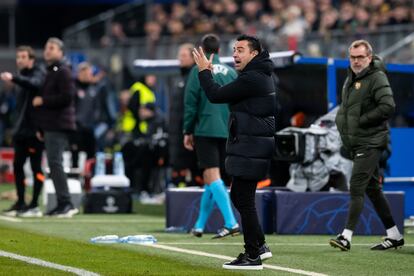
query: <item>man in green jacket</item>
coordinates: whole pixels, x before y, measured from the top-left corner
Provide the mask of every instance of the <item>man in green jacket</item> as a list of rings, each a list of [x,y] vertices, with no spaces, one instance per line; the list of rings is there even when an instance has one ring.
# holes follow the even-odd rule
[[[230,235],[235,235],[239,233],[239,226],[235,218],[232,210],[228,193],[221,176],[220,171],[224,166],[226,140],[228,135],[227,127],[229,115],[229,110],[227,104],[214,104],[210,103],[200,85],[198,77],[198,72],[197,67],[193,67],[188,78],[185,90],[184,99],[184,147],[189,150],[194,150],[195,147],[199,167],[203,170],[204,191],[201,198],[199,215],[191,234],[201,238],[205,225],[212,210],[215,201],[224,218],[225,224],[213,238],[221,238]],[[213,65],[214,79],[222,85],[224,85],[234,80],[237,76],[236,72],[228,66],[219,62],[218,54],[220,42],[218,36],[211,34],[207,34],[202,38],[201,45],[206,53],[210,55],[214,53]]]
[[[402,247],[405,242],[396,225],[390,211],[389,205],[382,191],[382,186],[379,173],[379,163],[382,153],[387,147],[389,136],[389,129],[387,121],[394,111],[395,105],[392,92],[385,71],[384,64],[377,56],[373,55],[372,47],[366,40],[357,40],[352,43],[349,49],[350,68],[342,90],[342,101],[336,117],[336,123],[342,139],[344,150],[354,162],[350,185],[350,194],[351,198],[346,226],[342,233],[335,239],[330,239],[330,245],[339,248],[343,251],[350,250],[352,235],[357,224],[364,205],[365,192],[370,199],[387,232],[387,236],[382,243],[372,246],[371,250],[383,250]]]

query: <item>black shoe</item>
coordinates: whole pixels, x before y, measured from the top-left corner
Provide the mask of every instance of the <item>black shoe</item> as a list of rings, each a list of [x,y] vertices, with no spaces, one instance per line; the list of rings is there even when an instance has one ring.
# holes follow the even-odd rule
[[[371,250],[385,250],[393,248],[395,249],[402,248],[402,247],[404,244],[404,240],[402,237],[400,240],[396,240],[388,238],[385,238],[383,242],[379,244],[375,245],[371,247]]]
[[[272,256],[272,254],[269,247],[265,244],[264,244],[260,247],[259,251],[259,255],[261,260],[263,261],[271,258]]]
[[[262,262],[259,255],[257,258],[253,259],[249,257],[247,253],[241,253],[236,259],[230,262],[224,263],[223,266],[224,269],[228,269],[249,270],[262,270],[263,268]]]
[[[351,244],[343,235],[339,234],[336,239],[331,239],[330,242],[329,242],[332,247],[339,248],[342,250],[340,251],[349,251],[351,247]]]
[[[60,211],[60,207],[59,205],[57,206],[53,209],[45,213],[46,216],[55,216],[58,211],[59,209]]]
[[[70,218],[79,213],[79,211],[76,207],[75,209],[72,204],[67,204],[57,210],[53,215],[59,218]]]
[[[230,235],[233,236],[239,235],[240,233],[240,229],[238,224],[236,224],[233,228],[229,228],[223,227],[225,228],[220,229],[216,235],[212,237],[212,239],[216,239],[223,238]]]
[[[190,233],[196,237],[201,238],[203,234],[203,231],[200,229],[192,228],[194,229],[191,229]]]
[[[18,213],[23,212],[25,211],[27,207],[26,207],[25,203],[16,202],[16,203],[11,206],[11,207],[2,211],[3,215],[13,217],[17,216]]]

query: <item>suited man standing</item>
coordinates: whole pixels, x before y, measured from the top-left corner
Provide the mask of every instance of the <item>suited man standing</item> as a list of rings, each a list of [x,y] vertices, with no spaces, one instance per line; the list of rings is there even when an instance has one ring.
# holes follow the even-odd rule
[[[43,52],[44,59],[47,65],[47,73],[40,94],[33,99],[33,105],[37,110],[37,122],[40,132],[43,137],[45,145],[48,162],[50,169],[50,175],[55,188],[57,199],[57,206],[46,214],[50,216],[67,217],[71,217],[80,211],[71,203],[66,174],[63,169],[63,151],[68,145],[68,134],[76,129],[74,98],[75,89],[70,69],[63,61],[64,56],[63,53],[64,44],[60,39],[52,37],[48,39]]]

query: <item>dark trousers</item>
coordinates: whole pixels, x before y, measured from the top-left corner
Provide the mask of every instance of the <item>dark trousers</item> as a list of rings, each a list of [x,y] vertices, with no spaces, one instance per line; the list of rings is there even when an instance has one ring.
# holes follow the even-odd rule
[[[382,191],[382,185],[380,182],[379,163],[382,152],[382,150],[374,148],[369,149],[356,150],[354,154],[354,162],[350,184],[350,191],[351,199],[346,227],[346,229],[354,231],[357,224],[364,205],[364,198],[365,192],[370,199],[385,228],[388,229],[396,225],[392,217],[388,202],[385,197]]]
[[[145,191],[149,193],[153,192],[149,184],[150,184],[151,175],[153,171],[157,166],[158,157],[155,151],[149,145],[144,143],[136,146],[133,142],[127,142],[122,149],[125,166],[125,172],[126,176],[130,179],[131,184],[131,188],[134,193],[139,193]]]
[[[71,204],[70,196],[68,188],[67,177],[63,169],[63,154],[64,150],[68,145],[68,141],[67,134],[63,132],[48,131],[44,133],[44,139],[47,158],[50,170],[50,176],[53,182],[55,189],[57,198],[58,206],[63,206],[67,204]]]
[[[258,256],[259,248],[265,243],[265,239],[263,231],[259,223],[255,203],[255,196],[257,181],[247,180],[243,180],[237,177],[233,177],[231,189],[231,199],[234,205],[239,212],[241,216],[241,220],[243,231],[244,241],[245,245],[244,245],[246,253],[252,258],[256,258]]]
[[[33,193],[32,200],[29,207],[33,208],[38,206],[38,199],[43,185],[44,177],[41,168],[41,163],[43,147],[43,143],[42,143],[34,137],[24,137],[16,136],[13,141],[14,143],[14,150],[15,152],[13,164],[14,170],[15,182],[17,193],[19,203],[23,204],[25,200],[25,184],[24,165],[27,158],[29,158],[32,171],[33,175]]]
[[[78,126],[78,129],[70,135],[70,139],[69,139],[72,156],[72,166],[77,168],[78,164],[79,151],[83,151],[86,153],[87,159],[95,158],[96,148],[96,140],[94,134],[93,129],[82,128]]]

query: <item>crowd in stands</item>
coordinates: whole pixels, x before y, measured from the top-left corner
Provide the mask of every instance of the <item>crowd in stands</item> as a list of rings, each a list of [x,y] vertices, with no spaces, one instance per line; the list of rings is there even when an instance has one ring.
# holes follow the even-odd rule
[[[114,19],[106,35],[101,38],[100,45],[105,47],[129,45],[131,38],[140,38],[145,36],[147,45],[147,57],[157,58],[156,48],[164,38],[168,38],[168,43],[180,44],[186,42],[192,37],[199,37],[207,33],[216,33],[222,36],[244,33],[262,38],[266,44],[279,46],[274,49],[285,49],[298,50],[298,45],[307,34],[314,34],[323,37],[329,37],[334,29],[350,34],[356,34],[371,31],[375,31],[384,26],[400,25],[414,23],[414,3],[410,0],[304,0],[249,0],[245,1],[233,0],[216,1],[212,0],[189,0],[184,4],[180,1],[172,1],[167,4],[153,4],[150,9],[149,20],[143,22],[141,29],[138,18],[124,19]]]
[[[412,0],[361,0],[351,1],[329,0],[296,0],[292,1],[282,0],[250,0],[246,1],[228,0],[221,1],[207,0],[199,1],[191,0],[185,5],[180,3],[166,4],[156,4],[152,6],[150,20],[144,26],[146,37],[151,40],[157,40],[161,36],[166,35],[177,41],[185,40],[187,36],[213,32],[221,34],[234,34],[245,33],[264,37],[270,34],[278,34],[295,37],[301,39],[306,33],[313,32],[325,35],[332,30],[339,29],[348,32],[358,32],[364,30],[376,30],[380,27],[388,25],[405,24],[414,22],[414,6]],[[118,37],[120,41],[124,40],[124,33]]]

